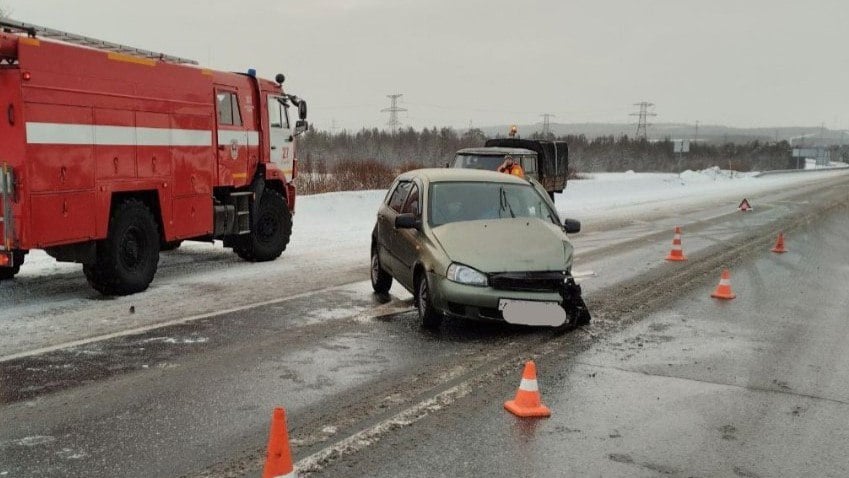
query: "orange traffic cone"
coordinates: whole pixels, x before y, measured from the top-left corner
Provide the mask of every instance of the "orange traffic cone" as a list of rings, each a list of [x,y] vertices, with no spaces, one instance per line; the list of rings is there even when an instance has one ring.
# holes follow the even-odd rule
[[[504,405],[505,409],[517,416],[522,417],[549,417],[551,414],[550,409],[541,403],[541,398],[538,388],[536,373],[536,367],[534,361],[528,361],[525,365],[520,385],[514,400],[507,401]]]
[[[771,252],[778,253],[784,253],[788,251],[785,247],[784,237],[782,232],[779,232],[775,245],[771,250]]]
[[[686,257],[684,256],[682,248],[681,235],[681,228],[676,226],[672,244],[672,248],[670,252],[665,259],[668,261],[685,261]]]
[[[733,299],[737,296],[732,290],[731,287],[730,276],[730,272],[728,269],[724,269],[722,273],[720,282],[715,291],[711,295],[711,297],[715,298],[728,300]]]
[[[296,478],[290,448],[284,408],[276,407],[273,412],[270,434],[268,442],[267,456],[262,476],[262,478]]]

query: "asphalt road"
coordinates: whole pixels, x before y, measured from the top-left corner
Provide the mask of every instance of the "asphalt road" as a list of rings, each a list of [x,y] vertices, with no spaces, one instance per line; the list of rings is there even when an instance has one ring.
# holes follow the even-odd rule
[[[755,213],[737,213],[735,204],[704,204],[681,211],[658,211],[589,228],[575,239],[579,254],[577,268],[592,275],[583,283],[597,320],[588,328],[563,335],[550,330],[448,321],[437,334],[421,330],[416,322],[407,293],[393,289],[393,297],[375,298],[356,272],[356,262],[344,265],[344,276],[358,282],[322,288],[316,284],[327,271],[318,268],[314,281],[299,280],[289,297],[254,307],[249,304],[224,314],[202,314],[140,329],[97,328],[91,338],[72,345],[33,343],[0,361],[0,476],[250,476],[260,468],[270,411],[275,405],[286,405],[296,457],[305,470],[333,470],[328,476],[361,470],[367,476],[380,473],[364,465],[360,457],[368,457],[389,471],[402,464],[400,451],[421,444],[436,454],[442,441],[461,451],[468,441],[442,440],[448,430],[475,443],[482,439],[469,436],[476,428],[499,427],[482,411],[492,404],[497,408],[517,382],[521,359],[539,354],[542,386],[550,405],[580,385],[578,367],[610,367],[610,371],[597,372],[593,383],[602,384],[599,375],[627,372],[633,360],[615,356],[618,349],[632,347],[617,336],[638,330],[652,319],[637,320],[657,310],[678,311],[672,304],[685,290],[714,286],[721,265],[754,259],[780,228],[791,232],[790,248],[803,247],[801,231],[807,231],[825,214],[845,214],[844,209],[827,209],[848,199],[846,175],[817,184],[759,196]],[[685,225],[685,250],[692,259],[686,264],[663,264],[674,225]],[[644,456],[622,448],[608,466],[635,466]],[[618,388],[630,393],[654,376],[641,374]],[[170,315],[184,289],[166,296]],[[597,387],[595,401],[617,394]],[[397,439],[399,453],[379,452]],[[490,448],[467,448],[482,458]],[[610,376],[609,387],[629,380]],[[570,428],[597,433],[589,424]],[[155,306],[156,291],[142,303]],[[172,277],[166,267],[165,281],[177,281],[180,273]],[[670,325],[670,337],[686,333]],[[563,415],[559,403],[550,424]],[[86,308],[78,304],[72,314],[84,313]],[[578,352],[598,359],[575,359]],[[791,265],[796,255],[780,258]],[[556,372],[559,362],[570,367]],[[500,436],[489,431],[494,444]],[[184,318],[197,311],[183,310]]]
[[[840,208],[810,227],[791,231],[786,255],[775,255],[764,248],[733,269],[732,284],[738,298],[728,303],[709,298],[718,278],[706,277],[701,286],[682,291],[681,298],[618,332],[600,337],[585,351],[560,350],[537,357],[543,401],[553,410],[551,419],[518,419],[502,410],[503,401],[513,397],[521,372],[518,366],[503,382],[482,388],[411,427],[398,429],[357,455],[336,462],[321,475],[386,477],[407,476],[734,476],[747,477],[794,476],[849,477],[849,359],[849,208]]]

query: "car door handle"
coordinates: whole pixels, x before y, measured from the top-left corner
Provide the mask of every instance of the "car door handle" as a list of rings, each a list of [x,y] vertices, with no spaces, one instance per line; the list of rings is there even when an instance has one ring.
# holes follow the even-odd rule
[[[278,148],[275,146],[271,146],[270,150],[271,148],[271,150],[275,150]]]

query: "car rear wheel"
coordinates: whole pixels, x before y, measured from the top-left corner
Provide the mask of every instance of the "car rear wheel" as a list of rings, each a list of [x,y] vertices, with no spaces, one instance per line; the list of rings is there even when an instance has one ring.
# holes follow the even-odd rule
[[[443,318],[441,314],[433,307],[431,294],[428,280],[425,273],[421,273],[418,278],[416,289],[416,301],[419,319],[423,327],[427,329],[435,329],[440,326]]]
[[[380,263],[377,246],[372,248],[371,257],[371,282],[374,292],[381,294],[386,294],[390,290],[392,283],[392,276],[384,271]]]

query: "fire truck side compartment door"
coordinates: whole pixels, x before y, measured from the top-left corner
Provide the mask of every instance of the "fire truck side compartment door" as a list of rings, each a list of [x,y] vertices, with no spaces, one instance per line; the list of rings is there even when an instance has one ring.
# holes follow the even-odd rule
[[[33,237],[37,238],[37,246],[41,247],[90,239],[95,236],[95,215],[91,212],[95,210],[95,194],[91,192],[66,192],[60,193],[32,195],[31,201],[30,229]]]
[[[170,177],[172,166],[172,146],[166,141],[161,138],[163,134],[169,134],[170,118],[168,114],[147,112],[136,112],[137,138],[136,152],[137,156],[137,169],[139,178],[162,177]]]
[[[294,161],[293,135],[290,126],[288,115],[288,109],[281,104],[279,96],[270,95],[266,95],[267,108],[269,123],[269,159],[283,172],[286,182],[292,181]]]
[[[95,181],[94,142],[93,112],[91,108],[33,103],[27,103],[26,108],[27,153],[29,164],[29,189],[33,192],[48,192],[93,189]]]
[[[99,108],[94,108],[94,131],[96,179],[128,179],[137,177],[136,162],[136,146],[135,117],[133,111]]]

